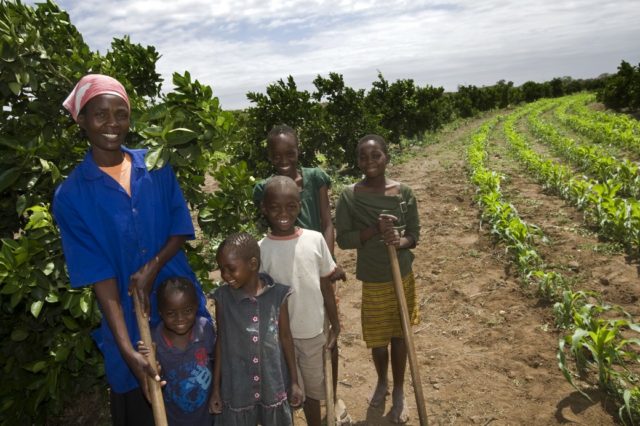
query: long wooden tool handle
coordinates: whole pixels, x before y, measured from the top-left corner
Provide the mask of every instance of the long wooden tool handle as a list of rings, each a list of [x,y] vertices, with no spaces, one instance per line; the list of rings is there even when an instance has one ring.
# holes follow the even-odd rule
[[[147,348],[149,348],[149,362],[155,371],[157,364],[155,350],[153,344],[148,320],[144,315],[137,292],[134,289],[133,293],[134,307],[141,339]],[[160,383],[147,377],[147,382],[150,383],[150,395],[155,425],[158,426],[168,426],[164,402]]]
[[[334,396],[333,381],[332,358],[332,350],[328,348],[324,348],[324,373],[325,379],[326,401],[326,422],[327,426],[335,426],[335,413]]]
[[[396,296],[399,304],[402,327],[409,360],[411,373],[420,422],[420,426],[426,426],[428,423],[423,393],[416,354],[413,340],[413,336],[403,284],[397,256],[396,248],[391,245],[387,246],[392,270],[393,279]]]

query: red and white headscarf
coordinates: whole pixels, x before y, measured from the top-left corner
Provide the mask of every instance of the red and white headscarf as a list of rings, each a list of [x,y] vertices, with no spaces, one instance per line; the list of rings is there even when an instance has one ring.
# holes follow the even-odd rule
[[[120,96],[126,103],[130,111],[130,105],[128,96],[125,89],[121,83],[115,79],[106,75],[96,74],[88,74],[80,79],[72,91],[63,103],[63,106],[69,111],[76,122],[79,114],[82,109],[90,100],[99,95],[108,94]]]

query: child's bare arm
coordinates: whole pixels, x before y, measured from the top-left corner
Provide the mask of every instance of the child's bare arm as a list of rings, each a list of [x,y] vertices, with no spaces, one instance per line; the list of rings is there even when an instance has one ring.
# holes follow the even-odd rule
[[[416,243],[415,239],[412,235],[406,234],[400,238],[400,240],[398,248],[403,249],[410,249],[415,247]]]
[[[137,349],[139,353],[143,355],[147,358],[149,357],[152,349],[156,354],[157,352],[157,348],[155,342],[152,342],[152,348],[153,349],[148,348],[142,340],[137,342]],[[161,363],[156,359],[156,370],[159,376],[162,371]],[[165,386],[167,382],[161,379],[160,383],[161,387]],[[143,385],[148,388],[151,385],[148,381]],[[147,388],[147,392],[151,395],[151,390]]]
[[[292,335],[290,329],[288,307],[288,302],[286,299],[281,306],[279,317],[279,335],[281,347],[283,351],[285,359],[291,380],[291,388],[289,398],[290,404],[295,407],[301,405],[302,401],[302,393],[298,383],[297,371],[295,358],[295,354]]]
[[[338,312],[333,287],[330,281],[329,277],[321,278],[320,283],[325,307],[325,311],[331,325],[331,328],[327,344],[328,349],[334,347],[341,330],[338,316]]]
[[[335,242],[335,230],[331,216],[329,197],[327,185],[324,185],[318,191],[322,233],[326,243],[332,256],[335,260],[334,252]],[[330,278],[331,281],[335,281],[339,280],[346,281],[346,274],[340,265],[336,263],[336,267]]]
[[[221,306],[216,299],[215,304],[215,313],[217,329],[217,334],[215,346],[214,374],[213,389],[209,401],[209,412],[211,413],[218,414],[222,412],[222,401],[220,391],[221,380],[222,350],[221,336],[223,332],[222,327],[223,316],[221,310]]]
[[[329,249],[333,256],[335,241],[334,226],[331,217],[330,205],[327,186],[323,186],[318,190],[322,233]]]

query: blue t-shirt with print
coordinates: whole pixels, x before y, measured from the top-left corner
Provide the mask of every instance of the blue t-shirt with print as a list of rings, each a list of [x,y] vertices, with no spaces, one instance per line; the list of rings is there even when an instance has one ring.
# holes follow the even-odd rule
[[[191,343],[184,349],[176,348],[162,333],[163,323],[159,324],[153,331],[153,339],[157,346],[157,359],[162,369],[162,377],[167,383],[163,389],[163,394],[168,423],[173,426],[211,426],[214,421],[214,416],[208,412],[208,401],[212,390],[213,376],[213,360],[216,335],[212,324],[207,318],[198,317],[193,329]]]

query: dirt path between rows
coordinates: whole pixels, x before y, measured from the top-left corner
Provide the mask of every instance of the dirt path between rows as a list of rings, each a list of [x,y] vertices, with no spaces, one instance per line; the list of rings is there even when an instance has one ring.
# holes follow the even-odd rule
[[[554,330],[551,306],[541,303],[527,290],[522,288],[508,266],[503,247],[492,243],[486,224],[481,227],[477,207],[473,200],[474,190],[468,181],[465,169],[465,138],[483,122],[479,119],[442,133],[439,143],[420,149],[413,160],[388,168],[390,176],[410,185],[418,198],[422,227],[420,244],[415,250],[416,259],[414,263],[422,322],[413,329],[429,421],[433,425],[467,424],[492,425],[550,425],[571,422],[588,425],[615,424],[615,412],[603,396],[595,390],[590,391],[593,403],[579,395],[564,379],[557,367],[556,351],[559,334]],[[366,400],[374,388],[376,376],[369,352],[361,339],[360,312],[361,284],[354,278],[355,252],[337,250],[337,257],[349,274],[349,280],[339,287],[340,309],[343,331],[340,340],[340,375],[338,394],[345,402],[356,425],[387,425],[390,399],[383,408],[370,408]],[[419,424],[414,394],[409,383],[406,390],[412,425]],[[523,187],[520,181],[513,179],[510,191],[515,194],[526,189],[528,194],[536,191],[529,181]],[[579,227],[579,215],[566,213],[567,228]],[[592,266],[578,264],[577,268],[584,273]],[[597,258],[601,268],[608,258]],[[600,272],[589,275],[598,280]],[[297,424],[305,422],[298,415]],[[407,367],[407,384],[411,374]]]

